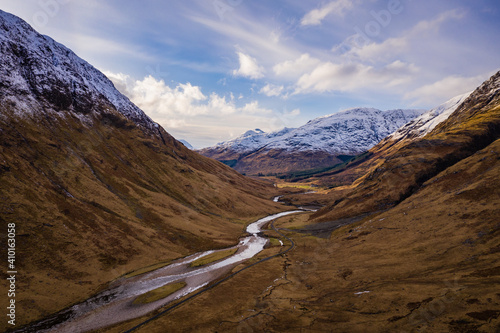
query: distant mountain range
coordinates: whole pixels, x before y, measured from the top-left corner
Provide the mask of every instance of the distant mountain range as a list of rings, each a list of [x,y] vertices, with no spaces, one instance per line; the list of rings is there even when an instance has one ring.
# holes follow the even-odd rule
[[[259,129],[248,131],[236,139],[220,143],[213,147],[203,149],[198,152],[204,155],[219,160],[231,166],[238,171],[247,174],[268,174],[327,167],[342,162],[342,156],[352,156],[365,152],[390,134],[417,117],[421,116],[424,110],[393,110],[383,111],[371,108],[356,108],[317,118],[298,128],[285,128],[281,131],[266,133]]]

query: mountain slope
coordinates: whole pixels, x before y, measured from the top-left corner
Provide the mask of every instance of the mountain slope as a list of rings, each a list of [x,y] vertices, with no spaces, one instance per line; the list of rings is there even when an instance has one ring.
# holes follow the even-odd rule
[[[0,219],[2,225],[16,223],[16,265],[23,274],[16,287],[24,292],[17,293],[18,325],[37,319],[90,296],[98,287],[131,270],[168,260],[201,250],[234,244],[243,231],[245,224],[257,217],[283,209],[268,199],[271,188],[246,178],[225,165],[192,152],[176,140],[116,90],[106,77],[71,51],[48,37],[40,35],[26,23],[13,15],[0,11]],[[6,251],[5,233],[2,233],[1,251]],[[2,286],[7,282],[2,271]]]
[[[387,140],[400,140],[414,138],[421,138],[430,132],[439,124],[444,121],[469,97],[472,92],[471,92],[457,96],[439,106],[424,113],[400,128],[394,133],[387,137]]]
[[[146,114],[115,89],[112,83],[106,76],[68,49],[47,36],[40,35],[24,21],[12,15],[2,12],[0,41],[2,66],[0,74],[2,79],[2,98],[5,102],[17,104],[16,110],[22,110],[22,113],[28,113],[40,106],[40,101],[43,100],[50,104],[56,111],[69,110],[79,114],[85,114],[104,109],[108,106],[116,109],[127,118],[144,127],[151,129],[158,127]]]
[[[452,165],[482,149],[500,137],[500,71],[487,81],[466,98],[447,119],[440,123],[424,137],[403,137],[399,140],[385,140],[370,150],[371,158],[362,165],[356,167],[352,170],[346,170],[345,173],[353,172],[362,175],[349,189],[343,189],[342,194],[332,191],[331,196],[332,204],[317,213],[317,217],[324,220],[386,209],[405,199],[420,188],[424,182]]]
[[[345,111],[311,120],[305,125],[295,129],[286,128],[277,132],[265,133],[260,130],[249,131],[236,139],[221,143],[213,147],[200,150],[201,154],[227,163],[240,172],[252,174],[263,173],[278,173],[332,166],[343,161],[337,158],[340,155],[355,155],[366,151],[400,127],[421,114],[423,110],[396,110],[382,111],[375,109],[359,108]]]

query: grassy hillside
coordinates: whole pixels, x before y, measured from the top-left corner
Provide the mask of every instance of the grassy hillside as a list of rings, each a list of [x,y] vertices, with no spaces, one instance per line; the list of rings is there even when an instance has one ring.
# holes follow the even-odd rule
[[[70,112],[38,112],[36,116],[15,117],[12,108],[2,104],[0,112],[0,224],[16,223],[17,241],[17,266],[20,273],[17,286],[18,324],[23,324],[49,314],[91,295],[102,285],[130,271],[202,250],[222,247],[235,243],[249,221],[283,208],[271,202],[273,188],[244,177],[223,164],[191,152],[160,128],[159,135],[140,128],[114,110],[89,114],[81,121],[81,114]],[[6,252],[6,242],[1,241],[2,251]],[[7,276],[2,272],[3,282]]]
[[[415,193],[425,182],[440,172],[489,145],[500,137],[500,72],[474,92],[454,114],[423,138],[412,140],[405,140],[398,142],[384,141],[370,150],[372,154],[371,158],[361,164],[329,178],[329,182],[334,182],[338,179],[346,178],[350,173],[359,176],[348,189],[342,188],[331,192],[328,199],[330,203],[313,217],[319,221],[324,221],[358,215],[365,213],[388,209]]]

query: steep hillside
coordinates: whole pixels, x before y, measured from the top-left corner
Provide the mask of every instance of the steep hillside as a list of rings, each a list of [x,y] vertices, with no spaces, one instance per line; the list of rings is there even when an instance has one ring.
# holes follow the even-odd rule
[[[398,140],[385,140],[370,150],[373,155],[358,171],[362,176],[348,189],[341,192],[332,191],[329,199],[332,203],[317,213],[316,218],[325,220],[387,209],[402,201],[420,188],[423,183],[440,172],[489,145],[500,137],[500,71],[477,89],[459,105],[453,113],[425,136],[414,138],[402,138]]]
[[[243,232],[245,224],[257,217],[283,209],[269,199],[273,189],[244,177],[223,164],[194,153],[177,141],[120,93],[105,76],[70,50],[33,30],[28,24],[16,17],[0,11],[0,219],[3,229],[9,223],[16,223],[16,266],[20,273],[17,285],[18,325],[34,320],[88,297],[100,286],[131,270],[165,261],[204,249],[220,247],[235,243]],[[6,233],[2,231],[1,251],[6,253]],[[4,269],[1,274],[4,287],[7,281]]]
[[[469,97],[472,92],[471,92],[457,96],[439,106],[424,113],[400,128],[397,131],[390,135],[384,140],[389,141],[401,141],[407,139],[419,138],[423,137],[434,129],[439,124],[445,120]]]
[[[253,175],[262,174],[273,174],[308,169],[330,167],[343,161],[337,157],[344,155],[355,155],[366,151],[400,127],[421,114],[423,110],[398,110],[382,111],[375,109],[359,108],[345,111],[311,120],[303,126],[294,129],[286,128],[277,132],[265,133],[260,130],[250,131],[233,140],[221,143],[213,147],[200,150],[201,154],[224,162],[240,172]]]

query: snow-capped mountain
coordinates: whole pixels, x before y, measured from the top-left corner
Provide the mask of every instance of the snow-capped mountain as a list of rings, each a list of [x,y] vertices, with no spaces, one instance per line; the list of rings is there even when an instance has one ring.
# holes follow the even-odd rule
[[[425,110],[395,110],[383,111],[371,108],[356,108],[317,118],[298,128],[285,128],[277,132],[265,133],[259,129],[248,131],[236,139],[220,143],[213,147],[202,150],[203,152],[217,150],[230,150],[243,154],[262,149],[277,149],[291,152],[312,151],[322,151],[332,154],[356,154],[366,151],[405,124],[422,114]]]
[[[397,140],[419,138],[424,136],[429,133],[439,124],[445,120],[470,96],[472,92],[468,92],[468,93],[457,96],[439,106],[424,113],[411,121],[386,138],[389,140]]]
[[[328,166],[339,161],[331,157],[342,155],[355,155],[367,151],[387,136],[405,124],[422,114],[425,110],[393,110],[383,111],[371,108],[356,108],[317,118],[298,128],[285,128],[281,131],[266,133],[258,129],[254,131],[248,131],[236,139],[220,143],[213,147],[200,150],[201,154],[223,161],[238,161],[230,163],[240,172],[259,173],[263,171],[253,167],[250,161],[256,159],[258,154],[259,165],[263,166],[261,157],[265,155],[272,159],[283,161],[287,160],[289,165],[277,162],[271,168],[265,167],[265,172],[279,172],[285,170],[289,171],[295,168],[311,168]],[[295,156],[292,160],[289,159],[291,154]]]
[[[51,38],[38,33],[31,26],[21,19],[13,15],[0,10],[0,84],[3,88],[0,100],[8,103],[17,113],[28,114],[40,108],[41,104],[46,103],[44,110],[70,110],[81,116],[94,111],[104,110],[108,107],[115,109],[129,119],[144,127],[153,129],[158,126],[147,115],[116,89],[112,83],[104,74],[76,55],[73,51],[58,43]]]

